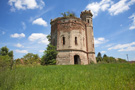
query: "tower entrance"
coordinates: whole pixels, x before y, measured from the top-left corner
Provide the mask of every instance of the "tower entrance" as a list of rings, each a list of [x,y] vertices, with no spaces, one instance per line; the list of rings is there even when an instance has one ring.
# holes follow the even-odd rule
[[[79,55],[75,55],[74,58],[74,64],[80,64],[80,59]]]

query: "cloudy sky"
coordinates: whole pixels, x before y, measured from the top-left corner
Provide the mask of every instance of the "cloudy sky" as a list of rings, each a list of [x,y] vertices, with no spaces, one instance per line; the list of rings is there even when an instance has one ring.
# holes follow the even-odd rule
[[[113,56],[117,58],[119,57],[122,58],[126,59],[126,54],[128,54],[129,58],[129,60],[135,60],[135,0],[0,0],[0,48],[6,45],[9,49],[14,51],[14,58],[20,58],[27,53],[31,53],[38,54],[42,56],[44,50],[45,50],[48,43],[46,36],[50,34],[51,28],[50,24],[50,20],[55,18],[60,17],[62,12],[71,11],[75,12],[77,17],[81,17],[80,16],[81,11],[86,10],[91,10],[93,14],[93,25],[95,41],[95,49],[96,55],[99,51],[103,54],[107,54],[109,56]]]

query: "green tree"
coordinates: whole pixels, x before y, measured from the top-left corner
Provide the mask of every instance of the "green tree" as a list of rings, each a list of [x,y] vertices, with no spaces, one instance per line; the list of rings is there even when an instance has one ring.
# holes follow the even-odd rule
[[[117,59],[111,56],[112,57],[109,57],[105,54],[104,54],[102,59],[103,63],[118,63],[116,62],[121,63],[125,63],[127,61],[125,59],[117,58]],[[98,57],[100,57],[101,55],[102,54],[98,54]],[[98,58],[98,59],[99,59],[100,58]]]
[[[11,59],[8,55],[2,56],[0,54],[0,71],[2,71],[10,67],[10,59]]]
[[[98,52],[97,57],[102,57],[100,52]]]
[[[16,64],[17,65],[21,64],[21,58],[20,60],[19,58],[15,60]]]
[[[10,51],[8,54],[9,57],[11,58],[10,63],[10,69],[12,69],[13,65],[13,51]]]
[[[5,46],[1,48],[0,51],[0,55],[4,56],[7,55],[8,55],[9,49]]]
[[[103,58],[108,56],[105,54],[104,53]]]
[[[128,62],[124,59],[118,58],[117,62],[124,63]]]
[[[24,56],[23,57],[24,60],[28,62],[28,64],[39,63],[40,58],[39,58],[38,54],[29,53]]]
[[[0,56],[0,62],[4,64],[2,65],[0,66],[1,67],[5,67],[3,65],[5,65],[6,68],[8,64],[8,67],[9,65],[11,70],[13,66],[13,51],[9,51],[9,49],[5,46],[0,49],[0,54],[1,58]],[[4,61],[4,59],[5,59],[5,60]],[[10,63],[9,64],[9,62],[10,62]],[[6,63],[7,63],[7,64],[6,65]]]
[[[56,46],[54,46],[50,44],[47,46],[47,50],[44,51],[44,55],[42,56],[41,63],[43,65],[52,65],[56,64],[56,57],[57,55]]]
[[[98,53],[96,58],[97,62],[101,62],[102,61],[102,57],[100,52]]]
[[[44,54],[41,59],[41,65],[45,65],[45,59],[46,55],[44,51]]]
[[[47,45],[47,50],[44,51],[44,54],[41,59],[41,65],[52,65],[56,64],[56,59],[57,53],[56,46],[53,46],[51,43],[51,35],[48,35],[47,38],[49,42],[48,47]]]
[[[48,35],[47,38],[49,42],[50,44],[51,42],[51,35]]]
[[[104,53],[102,61],[105,63],[109,63],[109,57],[105,54]]]
[[[109,63],[115,63],[116,61],[117,60],[113,57],[109,57]]]

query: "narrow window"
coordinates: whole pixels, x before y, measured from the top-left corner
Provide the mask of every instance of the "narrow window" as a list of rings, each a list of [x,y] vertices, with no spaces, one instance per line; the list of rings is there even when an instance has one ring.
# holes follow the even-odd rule
[[[88,22],[89,24],[89,20],[88,18]]]
[[[83,46],[85,46],[84,40],[84,36],[83,39]]]
[[[94,49],[94,45],[93,43],[93,47]]]
[[[75,37],[75,45],[77,45],[77,37]]]
[[[65,37],[63,37],[63,45],[65,45]]]

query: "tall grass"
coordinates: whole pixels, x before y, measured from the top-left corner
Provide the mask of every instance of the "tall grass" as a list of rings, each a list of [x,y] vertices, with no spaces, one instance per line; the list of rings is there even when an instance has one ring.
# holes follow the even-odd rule
[[[135,90],[135,64],[94,64],[90,65],[75,65],[55,66],[30,66],[24,66],[16,67],[18,68],[12,70],[8,70],[5,72],[0,73],[0,90]]]

